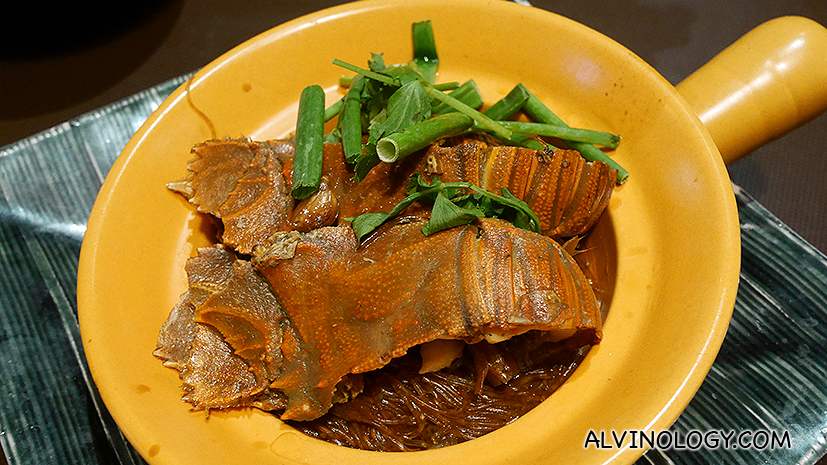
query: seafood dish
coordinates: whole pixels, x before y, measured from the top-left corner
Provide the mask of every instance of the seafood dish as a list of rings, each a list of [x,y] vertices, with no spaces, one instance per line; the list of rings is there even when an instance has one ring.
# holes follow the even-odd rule
[[[402,451],[442,447],[478,437],[518,418],[558,388],[602,335],[602,282],[584,261],[600,261],[600,253],[577,246],[604,213],[620,176],[617,168],[601,160],[585,160],[578,139],[559,149],[538,136],[527,138],[519,127],[506,135],[466,131],[473,123],[451,115],[460,125],[390,162],[354,163],[344,140],[328,140],[319,147],[317,180],[309,193],[296,195],[297,187],[304,184],[305,148],[301,108],[295,137],[277,140],[215,139],[194,146],[185,177],[168,185],[218,225],[214,246],[200,249],[186,264],[188,287],[160,331],[155,356],[180,373],[184,399],[195,411],[251,407],[269,411],[308,435],[346,446],[371,450]],[[376,142],[369,131],[359,132],[360,155],[376,155]],[[440,118],[430,111],[419,121],[423,123]],[[439,102],[425,99],[433,110]],[[360,109],[371,106],[362,98]]]

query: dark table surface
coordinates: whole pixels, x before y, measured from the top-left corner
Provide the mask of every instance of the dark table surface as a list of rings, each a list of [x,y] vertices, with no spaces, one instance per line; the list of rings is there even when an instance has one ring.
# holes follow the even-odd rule
[[[150,1],[112,4],[110,10],[75,5],[63,7],[37,1],[20,2],[14,8],[5,1],[0,12],[0,147],[34,134],[182,74],[195,71],[234,46],[285,21],[341,2],[317,0],[298,2],[256,0],[238,1],[200,0]],[[532,5],[572,18],[610,36],[643,58],[675,85],[747,31],[765,21],[783,15],[802,15],[827,25],[827,0],[532,0]],[[732,179],[786,224],[821,251],[827,253],[827,156],[827,115],[822,115],[786,136],[762,148],[728,168]]]

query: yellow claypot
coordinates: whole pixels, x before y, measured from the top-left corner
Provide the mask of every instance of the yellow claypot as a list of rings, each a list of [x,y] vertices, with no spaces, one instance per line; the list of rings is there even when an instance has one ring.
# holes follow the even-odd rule
[[[588,432],[659,431],[667,429],[691,399],[713,362],[727,328],[737,291],[740,251],[738,217],[731,185],[716,144],[732,159],[779,133],[766,130],[770,120],[788,130],[824,109],[827,35],[822,27],[801,18],[782,18],[753,33],[679,86],[680,93],[640,58],[603,35],[555,14],[502,1],[434,0],[383,0],[352,3],[293,20],[248,41],[208,65],[169,97],[132,138],[110,172],[92,211],[81,253],[78,300],[82,338],[92,374],[103,400],[128,439],[151,464],[311,463],[401,464],[597,463],[634,461],[644,450],[583,448]],[[184,262],[208,241],[207,224],[183,198],[166,190],[165,183],[183,177],[193,144],[215,137],[275,138],[292,131],[299,93],[308,84],[321,84],[332,98],[338,98],[337,81],[343,70],[331,64],[333,58],[363,64],[371,52],[383,52],[387,63],[405,62],[411,58],[410,24],[431,18],[440,56],[440,82],[475,79],[490,104],[521,81],[570,125],[619,133],[624,139],[612,156],[632,173],[627,183],[616,190],[603,223],[608,250],[616,253],[615,286],[602,341],[563,386],[546,401],[515,422],[481,438],[443,449],[391,455],[348,449],[305,437],[269,414],[254,409],[192,413],[182,401],[179,374],[151,356],[159,329],[186,286]]]

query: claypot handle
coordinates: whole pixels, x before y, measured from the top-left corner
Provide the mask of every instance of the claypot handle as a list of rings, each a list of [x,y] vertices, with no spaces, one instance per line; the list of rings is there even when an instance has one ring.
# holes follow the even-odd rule
[[[817,116],[827,108],[827,30],[817,22],[802,17],[788,16],[774,19],[760,25],[739,39],[675,87],[696,112],[709,131],[725,162],[729,164],[762,145],[781,136]]]

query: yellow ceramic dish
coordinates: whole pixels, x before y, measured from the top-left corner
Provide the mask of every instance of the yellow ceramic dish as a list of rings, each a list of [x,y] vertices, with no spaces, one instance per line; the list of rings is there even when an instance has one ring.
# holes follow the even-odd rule
[[[725,167],[706,129],[674,88],[635,55],[604,36],[562,17],[504,1],[384,0],[348,4],[292,21],[250,40],[208,65],[167,99],[130,141],[108,176],[90,218],[81,256],[78,300],[84,347],[99,393],[127,438],[151,464],[389,463],[453,463],[457,464],[633,462],[644,450],[627,447],[609,450],[583,449],[588,432],[657,431],[667,429],[690,400],[712,364],[726,330],[736,295],[740,250],[737,212]],[[193,412],[182,402],[179,375],[152,356],[158,330],[185,288],[184,261],[208,242],[207,224],[183,198],[166,190],[165,183],[183,176],[192,145],[213,137],[277,138],[293,128],[298,97],[303,86],[321,83],[333,98],[341,70],[330,63],[333,58],[363,64],[371,52],[384,52],[387,63],[405,62],[411,57],[410,23],[431,18],[441,59],[440,81],[475,79],[489,103],[501,97],[518,82],[524,83],[571,125],[620,133],[624,140],[613,156],[632,173],[628,183],[616,191],[603,226],[609,233],[608,250],[616,250],[615,290],[605,327],[605,340],[595,347],[571,379],[549,399],[516,422],[477,440],[438,450],[392,455],[352,450],[305,437],[271,415],[255,410]]]

